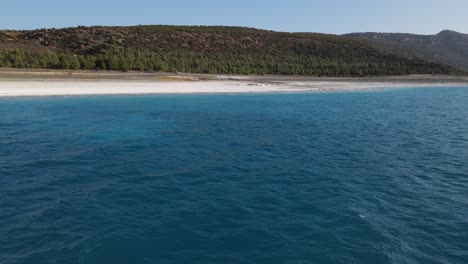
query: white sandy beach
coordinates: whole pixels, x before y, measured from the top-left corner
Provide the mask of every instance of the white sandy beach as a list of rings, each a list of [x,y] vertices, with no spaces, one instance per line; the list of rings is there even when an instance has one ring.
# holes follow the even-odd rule
[[[202,93],[263,93],[286,92],[313,92],[336,91],[369,90],[391,88],[437,86],[468,86],[465,84],[423,83],[361,82],[327,81],[295,81],[273,82],[254,82],[234,80],[192,81],[177,81],[123,80],[58,80],[54,79],[22,80],[8,80],[0,80],[0,96],[5,97],[23,96],[92,95],[127,94],[179,94]]]
[[[41,96],[64,95],[95,95],[118,94],[179,94],[202,93],[234,93],[259,92],[299,91],[303,89],[277,85],[250,84],[230,81],[173,81],[169,82],[149,81],[115,81],[111,80],[99,81],[84,81],[80,80],[74,81],[46,81],[42,80],[40,81],[6,81],[0,82],[0,96]]]

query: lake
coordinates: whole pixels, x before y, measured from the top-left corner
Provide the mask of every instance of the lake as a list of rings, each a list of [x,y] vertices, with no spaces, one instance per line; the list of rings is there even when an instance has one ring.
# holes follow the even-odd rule
[[[0,263],[324,263],[452,263],[468,264],[468,88],[446,87],[357,92],[269,94],[41,97],[33,98],[0,98]]]

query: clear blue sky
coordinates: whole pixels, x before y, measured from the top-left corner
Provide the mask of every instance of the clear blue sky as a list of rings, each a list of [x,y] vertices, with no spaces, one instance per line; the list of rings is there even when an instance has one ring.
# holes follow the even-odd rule
[[[281,31],[300,32],[321,32],[337,34],[362,31],[405,32],[431,34],[447,29],[468,33],[468,0],[235,0],[229,1],[215,0],[72,0],[6,0],[1,2],[0,29],[28,29],[48,27],[64,27],[82,25],[127,25],[150,24],[217,25],[233,25],[254,27]]]

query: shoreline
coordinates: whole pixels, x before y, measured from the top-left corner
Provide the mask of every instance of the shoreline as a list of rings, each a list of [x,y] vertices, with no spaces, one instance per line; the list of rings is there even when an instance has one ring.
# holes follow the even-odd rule
[[[468,88],[468,77],[448,76],[422,75],[402,76],[366,77],[354,78],[283,76],[245,76],[193,74],[155,73],[129,72],[127,73],[115,72],[42,70],[0,69],[0,97],[39,96],[105,95],[185,94],[224,93],[256,93],[329,92],[375,90],[394,88],[441,87],[453,86]]]

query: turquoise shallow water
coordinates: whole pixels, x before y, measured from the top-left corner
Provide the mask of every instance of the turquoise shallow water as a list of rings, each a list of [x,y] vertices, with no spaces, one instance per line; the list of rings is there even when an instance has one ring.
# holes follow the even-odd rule
[[[335,263],[468,263],[468,88],[428,88],[345,93],[299,94],[190,95],[27,98],[0,98],[0,263]]]

